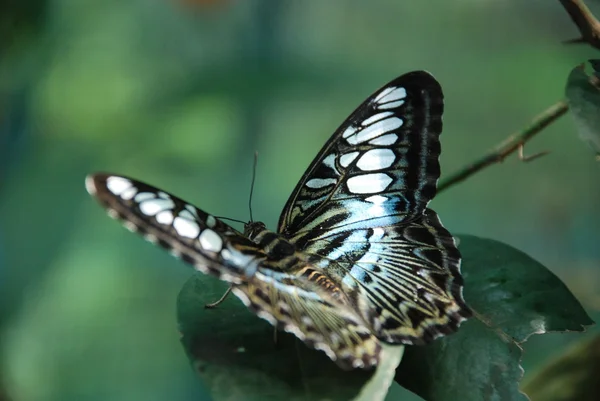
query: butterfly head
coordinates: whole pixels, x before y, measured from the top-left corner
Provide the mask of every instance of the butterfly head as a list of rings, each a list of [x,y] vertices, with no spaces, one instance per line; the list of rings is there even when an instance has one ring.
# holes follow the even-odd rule
[[[255,221],[250,221],[244,225],[244,235],[252,240],[253,239],[261,232],[265,230],[266,230],[266,226],[264,223]]]

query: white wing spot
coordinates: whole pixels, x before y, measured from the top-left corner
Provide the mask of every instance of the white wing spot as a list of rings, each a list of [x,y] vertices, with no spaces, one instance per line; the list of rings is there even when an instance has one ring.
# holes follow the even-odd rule
[[[363,155],[360,158],[357,163],[357,167],[364,171],[378,170],[389,167],[394,163],[396,157],[393,151],[389,149],[383,148],[376,148],[368,151]]]
[[[162,191],[159,191],[158,193],[158,197],[165,199],[170,199],[170,195]]]
[[[340,158],[340,163],[344,168],[348,167],[349,164],[358,156],[359,152],[352,152],[344,154]]]
[[[332,153],[333,154],[330,154],[323,159],[323,164],[329,167],[334,170],[335,170],[335,164],[336,154]]]
[[[195,207],[189,204],[186,204],[185,207],[187,210],[195,216],[195,218],[198,218],[198,215]]]
[[[116,176],[112,176],[107,178],[106,182],[106,186],[110,192],[111,192],[115,195],[119,196],[126,190],[132,187],[133,185],[131,181],[125,178]]]
[[[194,220],[196,220],[193,214],[191,213],[187,210],[182,210],[179,214],[179,216],[193,221]]]
[[[392,178],[383,173],[378,173],[376,174],[365,174],[349,178],[347,181],[347,185],[350,192],[353,193],[359,194],[376,193],[384,191],[392,181]]]
[[[155,235],[151,234],[147,234],[143,236],[145,237],[144,238],[151,243],[156,244],[158,243],[158,239]]]
[[[209,229],[205,229],[201,234],[199,238],[200,244],[203,249],[210,251],[217,252],[221,251],[223,242],[219,235],[215,232]]]
[[[364,199],[367,201],[372,203],[376,205],[380,205],[384,203],[384,202],[388,200],[388,198],[384,196],[378,195],[374,195]]]
[[[343,138],[346,138],[354,134],[357,130],[357,128],[353,126],[349,126],[344,132],[342,135]]]
[[[142,202],[139,206],[142,213],[149,216],[153,216],[162,211],[171,209],[175,206],[173,201],[170,199],[153,199]]]
[[[132,186],[132,187],[129,188],[123,191],[120,195],[120,197],[124,200],[129,200],[133,199],[138,192],[137,188]]]
[[[176,231],[180,236],[190,238],[196,238],[200,232],[200,228],[198,224],[194,221],[184,218],[177,216],[173,222],[173,226]]]
[[[393,102],[384,104],[382,104],[378,105],[378,109],[387,109],[396,108],[404,104],[404,100],[401,100]]]
[[[206,220],[206,223],[209,228],[213,228],[216,224],[216,220],[214,216],[210,215],[209,215]]]
[[[386,117],[393,115],[393,113],[391,112],[382,112],[384,113],[379,113],[372,116],[362,121],[361,125],[365,126],[369,125]]]
[[[260,311],[256,313],[258,317],[259,317],[269,322],[270,324],[275,325],[276,325],[277,321],[276,320],[272,315],[265,311]],[[302,339],[304,338],[302,337],[298,337]]]
[[[308,181],[307,181],[305,185],[310,188],[314,188],[316,189],[325,187],[336,183],[336,179],[330,178],[323,179],[319,178],[314,178]]]
[[[347,138],[347,142],[352,145],[356,145],[369,140],[373,139],[400,127],[403,125],[402,119],[395,117],[391,117],[377,122],[366,128]]]
[[[392,87],[385,90],[376,97],[375,101],[379,104],[387,103],[397,101],[406,98],[407,93],[404,87]]]
[[[233,293],[243,302],[245,306],[249,306],[251,304],[250,300],[246,294],[241,290],[237,288],[234,287],[232,290]]]
[[[174,216],[171,210],[164,210],[160,212],[155,216],[156,221],[160,224],[171,225],[174,219]]]
[[[92,175],[88,175],[85,180],[85,184],[87,192],[91,195],[95,195],[97,192],[97,191],[94,178]]]
[[[373,236],[369,239],[372,241],[378,241],[382,239],[385,234],[385,230],[383,228],[379,227],[375,227],[373,230]]]
[[[223,249],[221,252],[221,257],[226,260],[229,260],[233,257],[232,256],[231,252],[227,249]]]
[[[151,199],[153,199],[157,196],[153,193],[149,192],[141,192],[136,195],[134,200],[139,203]]]
[[[372,140],[368,143],[373,145],[388,146],[394,144],[398,139],[398,135],[394,134],[386,134]]]
[[[382,217],[388,215],[389,213],[384,206],[384,204],[388,198],[380,195],[374,195],[364,199],[371,203],[366,210],[367,215],[371,218]]]
[[[397,88],[395,87],[387,87],[389,88],[385,88],[374,100],[375,102],[379,102],[381,98],[385,96],[395,89]]]
[[[131,232],[137,232],[138,229],[136,225],[133,223],[129,221],[124,221],[123,224],[125,228]]]

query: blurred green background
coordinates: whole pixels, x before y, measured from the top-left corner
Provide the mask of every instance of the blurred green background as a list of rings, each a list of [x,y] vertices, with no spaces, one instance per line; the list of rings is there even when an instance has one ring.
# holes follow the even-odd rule
[[[175,299],[191,269],[112,223],[84,189],[84,175],[99,170],[130,175],[181,196],[213,214],[246,220],[254,149],[259,152],[253,214],[274,229],[281,208],[306,167],[335,128],[370,93],[395,76],[416,69],[427,69],[441,81],[446,96],[442,164],[443,174],[457,170],[529,122],[532,117],[563,97],[565,81],[572,67],[598,53],[587,46],[564,46],[561,41],[577,37],[577,31],[558,1],[339,1],[131,0],[127,1],[51,0],[0,0],[0,384],[0,400],[200,400],[206,397],[180,346],[175,317]],[[512,157],[441,194],[432,204],[450,231],[499,239],[532,255],[563,279],[596,321],[600,316],[600,165],[577,137],[570,115],[559,120],[526,146],[526,154],[551,149],[551,154],[527,165]],[[524,366],[528,376],[570,344],[599,330],[593,328],[586,334],[552,334],[534,337],[525,345]],[[600,4],[588,2],[593,11],[600,12]]]

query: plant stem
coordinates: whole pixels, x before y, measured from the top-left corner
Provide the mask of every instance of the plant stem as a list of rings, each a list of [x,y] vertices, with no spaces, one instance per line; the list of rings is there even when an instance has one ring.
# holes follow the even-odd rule
[[[536,117],[529,125],[522,130],[510,136],[493,150],[489,152],[482,157],[466,166],[457,172],[443,179],[438,185],[438,193],[439,193],[460,182],[486,167],[503,161],[509,155],[522,148],[525,143],[542,130],[563,115],[568,111],[568,105],[565,100],[561,100],[547,109]],[[532,160],[542,154],[522,158],[523,161]]]
[[[561,3],[570,16],[572,20],[578,28],[580,32],[580,38],[573,39],[566,42],[567,43],[587,43],[600,50],[600,23],[597,19],[585,4],[583,0],[560,0]]]

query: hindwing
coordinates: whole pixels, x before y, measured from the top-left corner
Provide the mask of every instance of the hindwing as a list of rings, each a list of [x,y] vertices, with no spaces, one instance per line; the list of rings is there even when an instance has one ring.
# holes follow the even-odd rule
[[[353,299],[364,299],[363,306],[357,308],[375,335],[388,343],[423,344],[443,335],[452,333],[469,314],[469,310],[462,297],[462,278],[460,274],[460,255],[450,234],[441,224],[434,210],[427,209],[423,215],[404,224],[367,228],[350,231],[344,231],[331,235],[324,235],[308,243],[303,252],[317,256],[314,263],[327,271],[337,271],[344,291]]]

